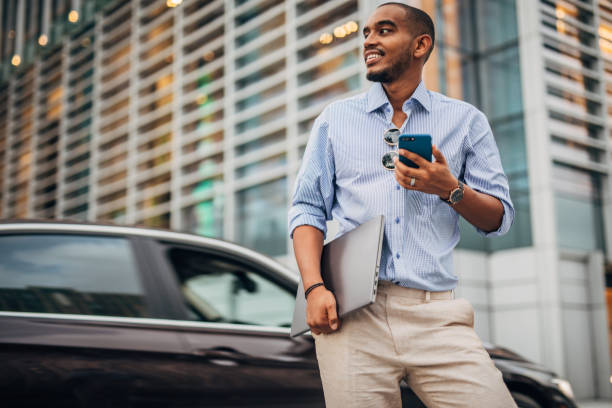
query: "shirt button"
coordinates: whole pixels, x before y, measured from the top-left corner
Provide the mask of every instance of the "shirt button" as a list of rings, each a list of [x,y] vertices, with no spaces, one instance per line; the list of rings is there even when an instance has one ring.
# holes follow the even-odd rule
[[[398,216],[395,220],[395,221],[397,225],[400,221],[400,219]]]
[[[400,254],[398,252],[396,255],[397,260],[398,259],[400,258]]]
[[[396,190],[400,190],[400,185],[397,185],[396,188]]]

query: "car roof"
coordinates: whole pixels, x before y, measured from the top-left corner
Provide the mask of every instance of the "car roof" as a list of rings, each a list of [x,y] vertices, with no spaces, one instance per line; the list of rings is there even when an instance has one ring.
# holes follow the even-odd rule
[[[278,262],[267,256],[251,249],[244,247],[232,242],[216,238],[206,237],[191,233],[174,231],[167,229],[138,226],[129,226],[103,222],[86,222],[70,220],[11,219],[0,221],[0,233],[7,232],[51,233],[55,232],[66,233],[90,233],[105,235],[116,235],[145,237],[201,246],[218,250],[227,254],[234,255],[246,256],[271,269],[280,274],[285,278],[297,283],[297,274]]]

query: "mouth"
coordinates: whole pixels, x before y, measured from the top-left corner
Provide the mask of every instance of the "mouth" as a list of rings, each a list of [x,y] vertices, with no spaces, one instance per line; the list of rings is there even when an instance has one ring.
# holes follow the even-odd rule
[[[385,53],[379,50],[369,50],[364,53],[364,58],[366,66],[369,67],[375,64],[381,60]]]

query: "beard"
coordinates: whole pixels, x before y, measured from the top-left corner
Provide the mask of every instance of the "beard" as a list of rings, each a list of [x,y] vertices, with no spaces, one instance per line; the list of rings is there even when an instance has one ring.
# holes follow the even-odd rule
[[[373,82],[387,83],[391,83],[397,79],[408,69],[411,64],[413,57],[409,49],[405,49],[401,55],[402,57],[391,65],[389,68],[380,71],[374,72],[368,72],[366,75],[366,79]]]

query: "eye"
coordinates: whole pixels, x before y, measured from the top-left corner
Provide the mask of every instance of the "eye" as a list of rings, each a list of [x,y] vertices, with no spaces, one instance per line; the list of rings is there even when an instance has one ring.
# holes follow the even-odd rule
[[[383,28],[378,31],[382,34],[385,34],[391,32],[391,30],[387,28]]]

